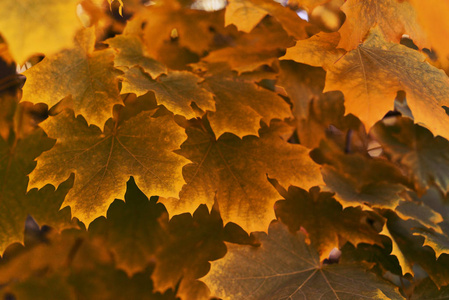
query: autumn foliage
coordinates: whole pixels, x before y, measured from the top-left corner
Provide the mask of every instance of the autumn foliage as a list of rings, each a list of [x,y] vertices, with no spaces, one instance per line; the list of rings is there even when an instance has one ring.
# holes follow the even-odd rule
[[[5,299],[290,299],[444,299],[449,296],[449,76],[449,0],[296,0],[280,3],[270,0],[228,0],[225,7],[207,11],[207,0],[141,0],[2,0],[0,14],[0,282],[0,298]],[[300,18],[308,13],[308,21]]]

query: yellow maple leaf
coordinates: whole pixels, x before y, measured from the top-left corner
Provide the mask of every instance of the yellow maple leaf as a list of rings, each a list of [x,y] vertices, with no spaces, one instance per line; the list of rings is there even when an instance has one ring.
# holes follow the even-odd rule
[[[117,197],[125,193],[127,181],[132,174],[143,190],[151,194],[156,194],[168,197],[176,197],[184,182],[181,172],[182,166],[189,161],[171,151],[176,150],[185,138],[184,130],[175,124],[171,115],[166,115],[156,118],[152,117],[154,111],[143,112],[119,125],[111,120],[105,124],[104,132],[94,125],[88,126],[82,115],[75,118],[73,112],[67,110],[43,122],[42,127],[49,136],[57,139],[55,146],[40,156],[36,168],[30,175],[30,187],[39,187],[51,182],[58,183],[64,180],[74,171],[75,179],[74,185],[65,199],[64,205],[71,205],[74,216],[88,223],[98,216],[105,214],[110,203]]]
[[[94,51],[95,38],[94,27],[79,32],[75,39],[76,47],[64,50],[55,55],[47,57],[40,63],[27,70],[24,74],[27,78],[23,91],[22,101],[29,101],[33,103],[44,103],[51,107],[67,96],[71,95],[73,100],[73,108],[76,114],[83,114],[89,124],[103,125],[106,120],[112,116],[112,106],[122,103],[119,93],[117,76],[122,72],[114,68],[114,50],[110,49]]]

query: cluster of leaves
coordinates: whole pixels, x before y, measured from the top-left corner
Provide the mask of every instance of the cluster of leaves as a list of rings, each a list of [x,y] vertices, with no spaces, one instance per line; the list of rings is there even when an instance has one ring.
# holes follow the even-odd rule
[[[0,15],[0,249],[0,295],[6,299],[208,299],[213,296],[228,299],[441,299],[449,296],[449,160],[449,89],[448,64],[449,2],[441,0],[293,0],[284,5],[270,0],[228,0],[225,8],[213,11],[196,9],[207,1],[171,0],[144,2],[140,0],[103,1],[99,0],[3,0]],[[298,11],[309,13],[309,23],[298,16]],[[29,69],[16,74],[16,63]]]

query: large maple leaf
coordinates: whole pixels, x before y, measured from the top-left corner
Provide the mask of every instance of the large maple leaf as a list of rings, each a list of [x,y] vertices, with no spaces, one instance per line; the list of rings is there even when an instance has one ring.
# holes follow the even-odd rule
[[[449,105],[449,79],[445,73],[425,62],[425,57],[420,53],[402,45],[386,42],[379,29],[375,28],[371,32],[366,41],[358,47],[335,60],[326,59],[322,65],[327,72],[326,83],[324,91],[341,90],[345,96],[346,113],[352,113],[361,119],[365,124],[369,128],[389,111],[393,109],[393,102],[399,90],[404,90],[407,94],[407,102],[417,122],[424,123],[434,134],[449,137],[449,118],[442,106]],[[321,44],[328,50],[326,56],[336,57],[336,48],[332,49],[327,40],[323,36],[322,43],[312,38],[307,40],[319,49]],[[308,63],[309,57],[300,55],[296,56],[290,54],[289,58],[304,63]],[[316,64],[316,60],[312,59],[312,65]]]
[[[233,134],[226,133],[216,139],[210,131],[192,127],[187,129],[188,139],[181,147],[180,153],[194,162],[184,167],[183,174],[187,183],[180,193],[180,200],[168,201],[164,202],[171,212],[192,211],[199,203],[213,204],[215,193],[222,217],[225,222],[232,221],[240,225],[246,230],[262,230],[274,217],[272,206],[279,196],[267,179],[267,176],[278,179],[283,186],[292,184],[305,188],[309,188],[322,182],[318,166],[308,157],[308,149],[300,145],[293,145],[286,142],[274,134],[264,134],[260,137],[252,136],[246,136],[241,139]]]
[[[81,23],[78,19],[76,12],[76,7],[79,0],[69,0],[65,1],[53,0],[43,0],[37,2],[33,0],[7,0],[2,2],[2,8],[0,14],[0,32],[6,39],[12,55],[15,60],[20,64],[24,63],[27,58],[35,53],[52,54],[71,45],[74,36],[77,30],[81,27]]]
[[[413,7],[408,1],[389,0],[347,0],[341,8],[346,15],[346,19],[339,31],[341,35],[341,39],[338,46],[349,51],[356,48],[363,40],[372,27],[377,25],[382,33],[388,41],[395,42],[399,42],[403,34],[407,34],[422,49],[426,44],[426,36],[422,29],[416,21],[416,13]]]
[[[111,120],[106,123],[103,131],[93,125],[89,126],[81,115],[75,118],[72,111],[67,110],[45,121],[42,126],[49,136],[57,139],[55,146],[50,150],[44,153],[39,157],[37,167],[30,176],[30,186],[41,186],[47,182],[58,183],[65,179],[73,172],[75,173],[75,182],[64,203],[71,206],[73,214],[85,222],[89,222],[99,215],[104,215],[108,206],[116,196],[124,194],[126,188],[125,184],[131,175],[135,176],[136,180],[146,191],[168,197],[176,196],[184,183],[181,172],[182,166],[187,163],[186,159],[172,152],[177,149],[185,138],[185,134],[181,128],[175,124],[171,115],[165,115],[156,118],[152,117],[155,111],[145,111],[119,124]]]
[[[51,107],[70,94],[73,100],[73,108],[76,114],[82,114],[90,124],[103,125],[106,120],[112,116],[112,107],[116,104],[122,103],[119,93],[117,77],[121,72],[114,68],[114,50],[109,49],[94,51],[95,35],[94,28],[80,30],[75,39],[76,47],[64,50],[52,56],[47,57],[41,62],[24,73],[27,78],[23,91],[22,101],[29,101],[33,103],[43,102]]]
[[[343,264],[322,265],[319,256],[314,248],[306,243],[306,236],[302,233],[291,234],[282,223],[272,223],[268,230],[268,234],[260,232],[253,233],[262,244],[259,248],[229,244],[226,256],[221,260],[212,263],[212,268],[209,274],[203,279],[215,295],[225,299],[359,299],[363,298],[376,299],[404,299],[397,290],[395,286],[371,274],[359,265]]]

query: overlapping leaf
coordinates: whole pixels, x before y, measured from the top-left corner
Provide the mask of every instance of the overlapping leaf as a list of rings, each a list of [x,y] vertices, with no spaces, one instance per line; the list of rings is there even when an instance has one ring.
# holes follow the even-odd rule
[[[81,298],[88,299],[121,299],[174,300],[178,299],[172,289],[163,293],[155,292],[150,277],[152,272],[151,267],[130,277],[123,271],[116,267],[112,256],[105,246],[87,237],[84,231],[65,231],[61,235],[53,234],[46,237],[46,242],[24,248],[19,246],[8,249],[8,257],[0,263],[0,282],[2,286],[0,294],[3,298],[28,299],[51,299],[72,300]]]
[[[166,67],[161,63],[150,57],[149,57],[147,48],[143,41],[142,20],[138,18],[136,18],[128,22],[123,33],[107,40],[106,43],[118,51],[114,59],[114,65],[122,70],[126,73],[127,70],[135,66],[139,66],[153,78],[155,78],[162,74],[167,72]]]
[[[367,212],[363,212],[360,208],[354,208],[350,207],[343,210],[341,205],[334,199],[331,193],[320,192],[319,188],[313,188],[308,192],[302,189],[290,186],[288,191],[284,196],[286,200],[280,200],[275,203],[275,212],[277,217],[280,221],[288,226],[291,232],[297,232],[302,226],[308,232],[312,246],[316,249],[320,256],[320,261],[328,257],[332,249],[341,247],[347,240],[355,245],[361,243],[380,244],[380,238],[377,231],[368,223],[367,219],[374,220]]]
[[[179,3],[172,1],[165,1],[160,5],[154,5],[141,12],[141,17],[146,20],[143,35],[145,44],[148,45],[147,49],[150,56],[158,60],[161,55],[160,52],[164,45],[172,39],[176,39],[181,46],[189,49],[195,53],[202,55],[213,45],[216,30],[223,28],[224,20],[224,11],[210,12],[181,8]]]
[[[204,284],[196,280],[208,272],[210,261],[220,258],[225,254],[223,223],[218,212],[215,208],[209,212],[206,206],[202,205],[192,215],[188,214],[177,215],[168,220],[168,214],[163,204],[157,202],[157,197],[148,199],[138,188],[132,178],[128,183],[124,202],[120,200],[115,200],[108,209],[107,218],[101,217],[93,221],[89,227],[89,231],[94,237],[104,241],[106,246],[115,254],[117,266],[125,270],[131,275],[137,272],[142,272],[150,265],[155,263],[155,269],[151,276],[156,290],[162,291],[179,286],[178,293],[184,299],[206,299],[209,293]]]
[[[228,252],[224,259],[212,263],[212,268],[209,274],[203,279],[211,289],[213,294],[224,299],[305,299],[358,299],[362,298],[377,299],[404,299],[393,285],[369,273],[360,266],[348,264],[342,264],[322,265],[314,248],[306,243],[304,234],[299,232],[294,235],[288,232],[287,228],[280,223],[272,223],[268,230],[268,234],[258,232],[253,234],[260,240],[261,244],[259,248],[244,246],[228,245]]]
[[[256,135],[260,126],[261,119],[267,123],[273,118],[282,119],[287,118],[291,116],[291,112],[288,104],[282,98],[272,91],[262,88],[254,83],[235,76],[235,74],[226,72],[215,74],[205,79],[204,84],[214,93],[216,103],[215,107],[216,111],[210,114],[209,120],[216,135],[219,136],[226,132],[230,132],[241,137],[250,134]]]
[[[234,24],[238,29],[249,33],[262,19],[265,15],[270,15],[280,22],[287,33],[297,39],[303,39],[307,37],[305,28],[307,27],[307,22],[298,17],[295,12],[287,7],[283,7],[281,4],[268,0],[231,0],[226,8],[225,21],[225,25]]]
[[[0,245],[0,252],[1,254],[10,243],[23,241],[23,226],[28,215],[31,215],[35,220],[59,229],[70,226],[71,217],[70,208],[59,210],[70,187],[73,179],[61,184],[57,190],[52,185],[46,185],[41,190],[33,189],[27,193],[27,188],[28,180],[27,175],[32,171],[35,166],[35,159],[44,151],[48,150],[53,145],[53,141],[47,137],[42,130],[37,130],[26,137],[13,139],[8,143],[0,138]]]
[[[316,161],[324,165],[321,170],[326,186],[336,193],[336,198],[344,207],[351,206],[368,205],[372,207],[377,207],[394,209],[402,198],[399,194],[405,187],[408,183],[397,166],[383,159],[370,157],[366,154],[356,153],[343,153],[333,142],[327,141],[322,141],[319,148],[314,150],[311,154]]]
[[[181,147],[179,153],[194,162],[184,167],[183,174],[187,183],[181,191],[179,201],[164,202],[171,212],[191,211],[200,203],[213,204],[215,194],[223,220],[236,222],[246,230],[262,230],[274,217],[272,210],[274,202],[278,199],[278,195],[267,179],[267,175],[271,178],[276,178],[283,186],[293,184],[300,187],[309,188],[322,182],[318,166],[309,158],[307,149],[299,145],[289,144],[276,135],[267,133],[260,137],[252,136],[246,136],[242,139],[230,133],[225,133],[216,140],[212,132],[193,127],[187,129],[188,139]]]
[[[449,190],[449,179],[447,175],[449,172],[449,142],[440,136],[434,137],[430,131],[423,127],[413,123],[413,120],[406,118],[397,118],[386,122],[378,122],[372,129],[371,133],[376,140],[381,144],[386,154],[390,157],[392,161],[399,163],[407,169],[409,177],[415,181],[416,188],[422,193],[427,189],[429,185],[434,183],[446,192]]]
[[[197,116],[191,105],[195,103],[198,107],[204,111],[208,110],[215,111],[215,102],[212,94],[197,84],[202,80],[199,77],[189,72],[175,71],[169,72],[167,76],[163,75],[154,80],[139,68],[135,67],[125,73],[124,78],[122,93],[134,93],[139,96],[151,91],[155,93],[158,103],[163,105],[169,110],[175,114],[179,114],[184,116],[189,119]]]
[[[121,71],[115,70],[113,62],[115,52],[111,49],[96,51],[94,49],[95,41],[94,28],[80,30],[75,39],[76,47],[45,58],[42,62],[25,72],[27,80],[23,90],[23,96],[22,101],[29,101],[33,103],[43,102],[50,107],[57,103],[62,99],[70,95],[73,100],[73,108],[76,114],[82,114],[89,123],[102,126],[106,120],[112,116],[112,108],[114,104],[118,104],[122,102],[119,96],[118,83],[117,77]],[[47,86],[48,82],[53,84]]]
[[[72,206],[73,215],[88,223],[98,216],[105,214],[108,206],[117,196],[124,194],[125,190],[125,184],[131,175],[135,176],[137,182],[145,191],[169,197],[176,196],[184,183],[181,172],[182,166],[188,161],[171,151],[176,150],[185,138],[184,130],[175,124],[171,115],[164,115],[156,118],[152,117],[155,111],[145,111],[125,121],[118,126],[116,122],[109,120],[105,125],[104,131],[93,125],[89,126],[81,116],[75,118],[73,112],[67,110],[45,121],[42,126],[49,136],[57,139],[55,146],[40,156],[35,170],[30,176],[30,183],[32,187],[41,186],[48,182],[59,183],[75,172],[75,183],[63,204]]]
[[[412,111],[416,121],[424,124],[436,134],[448,137],[449,119],[442,106],[449,105],[449,80],[444,72],[433,67],[424,61],[424,56],[418,52],[401,45],[386,42],[378,29],[373,29],[365,42],[353,51],[349,52],[338,60],[331,63],[327,60],[323,61],[323,66],[327,71],[325,91],[341,90],[345,96],[346,113],[352,113],[361,119],[369,128],[389,111],[393,109],[393,104],[397,91],[404,90],[407,94],[407,102]],[[311,46],[319,48],[324,45],[327,50],[328,41],[324,38],[317,42],[310,39]],[[295,58],[290,55],[290,59],[305,63],[309,60],[306,56],[299,55]],[[335,58],[334,50],[330,49],[325,54]],[[317,63],[316,59],[310,59],[312,66]]]
[[[262,65],[272,65],[278,56],[282,54],[283,49],[293,46],[293,39],[289,36],[278,22],[272,18],[265,18],[261,23],[248,34],[241,34],[231,41],[229,46],[211,52],[203,60],[210,63],[226,62],[234,70],[240,73],[253,71]]]

